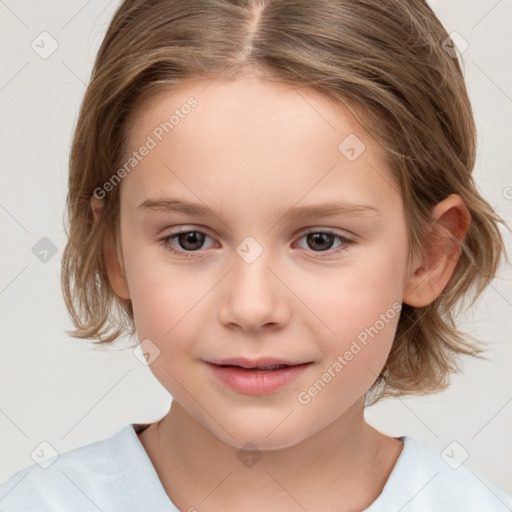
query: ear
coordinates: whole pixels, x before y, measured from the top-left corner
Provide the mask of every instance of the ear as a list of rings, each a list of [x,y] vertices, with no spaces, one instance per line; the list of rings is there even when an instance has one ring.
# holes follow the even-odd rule
[[[112,233],[106,233],[102,245],[102,256],[107,272],[110,283],[116,295],[123,299],[130,299],[130,294],[125,274],[124,265],[120,246],[116,244]],[[90,201],[94,216],[94,223],[98,222],[103,212],[104,202],[93,195]]]
[[[438,297],[446,286],[456,267],[461,248],[459,244],[463,242],[471,221],[471,216],[461,196],[453,194],[435,206],[432,215],[433,219],[422,254],[413,259],[409,274],[404,285],[404,291],[403,302],[414,307],[420,307],[428,305]]]

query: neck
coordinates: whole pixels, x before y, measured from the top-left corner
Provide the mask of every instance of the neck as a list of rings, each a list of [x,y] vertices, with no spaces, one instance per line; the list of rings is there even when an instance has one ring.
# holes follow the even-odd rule
[[[313,510],[324,504],[323,510],[360,510],[370,505],[380,493],[403,447],[399,441],[382,435],[365,422],[363,401],[361,399],[328,427],[296,445],[284,449],[247,452],[225,443],[216,437],[174,400],[168,415],[148,428],[142,441],[169,496],[181,510],[231,510],[264,511],[302,509]]]

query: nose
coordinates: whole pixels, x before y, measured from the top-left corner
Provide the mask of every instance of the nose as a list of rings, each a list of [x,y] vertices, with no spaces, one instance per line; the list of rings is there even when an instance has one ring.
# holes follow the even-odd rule
[[[233,267],[226,277],[219,292],[220,297],[219,318],[224,325],[230,328],[250,332],[273,330],[281,328],[286,324],[289,318],[289,311],[286,301],[286,288],[276,274],[276,270],[269,268],[271,263],[264,253],[255,261],[249,263],[235,253],[233,261]]]

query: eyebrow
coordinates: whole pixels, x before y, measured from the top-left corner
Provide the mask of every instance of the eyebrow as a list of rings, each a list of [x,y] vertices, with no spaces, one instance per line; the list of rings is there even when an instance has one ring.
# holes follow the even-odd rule
[[[276,217],[281,220],[295,220],[307,218],[315,218],[339,215],[383,215],[378,208],[368,205],[331,201],[326,203],[292,207],[279,210],[275,212]],[[156,198],[154,199],[147,199],[138,206],[143,210],[158,213],[182,213],[199,217],[215,217],[222,218],[223,214],[222,210],[216,211],[203,204],[188,202],[172,198]]]

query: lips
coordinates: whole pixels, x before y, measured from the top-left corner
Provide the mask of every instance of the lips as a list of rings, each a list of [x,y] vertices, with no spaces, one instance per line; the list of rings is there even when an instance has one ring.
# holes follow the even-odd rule
[[[210,361],[206,362],[215,378],[224,385],[240,393],[252,395],[262,395],[276,392],[303,374],[312,363],[272,358],[249,359],[245,358],[234,358]]]
[[[248,369],[270,369],[272,370],[280,367],[295,366],[307,363],[305,362],[288,360],[275,358],[264,357],[262,358],[253,359],[243,358],[233,358],[208,361],[212,364],[220,366],[233,366]]]

